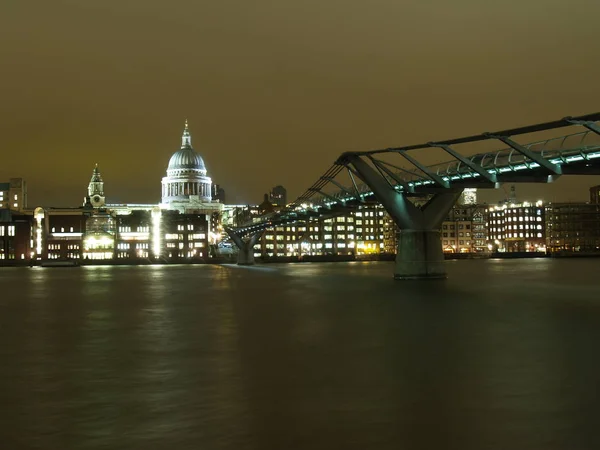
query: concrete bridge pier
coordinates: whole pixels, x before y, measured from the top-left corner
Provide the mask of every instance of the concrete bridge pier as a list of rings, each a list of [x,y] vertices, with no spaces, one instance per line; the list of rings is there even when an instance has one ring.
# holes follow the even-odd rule
[[[231,238],[235,244],[238,249],[237,265],[255,265],[254,254],[254,247],[262,235],[263,231],[257,233],[252,235],[246,240],[243,239],[232,230],[225,227],[225,230]]]
[[[395,263],[394,278],[403,280],[412,279],[427,279],[446,278],[443,253],[440,238],[440,232],[436,230],[403,230],[398,233],[397,253]]]
[[[460,196],[462,189],[454,189],[444,186],[421,208],[416,206],[402,193],[393,188],[386,179],[359,156],[354,154],[346,154],[345,159],[346,163],[352,164],[358,174],[369,187],[399,227],[397,253],[395,263],[394,278],[403,280],[416,279],[435,279],[446,278],[445,265],[440,237],[440,228],[443,221]]]

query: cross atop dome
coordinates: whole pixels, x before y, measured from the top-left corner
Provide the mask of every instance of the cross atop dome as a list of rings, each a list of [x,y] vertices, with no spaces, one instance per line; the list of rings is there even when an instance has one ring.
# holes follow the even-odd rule
[[[186,119],[183,133],[182,138],[182,144],[181,148],[191,148],[191,136],[189,132],[187,119]]]

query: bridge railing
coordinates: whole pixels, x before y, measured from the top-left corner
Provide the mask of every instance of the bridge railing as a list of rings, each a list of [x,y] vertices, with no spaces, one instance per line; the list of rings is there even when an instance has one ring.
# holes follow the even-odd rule
[[[589,130],[537,141],[522,145],[547,160],[560,164],[575,158],[586,158],[588,154],[593,153],[594,155],[600,151],[600,135]],[[500,174],[507,171],[513,171],[536,167],[536,163],[528,159],[525,155],[510,147],[505,147],[496,151],[480,153],[467,157],[474,163],[491,173]],[[478,177],[477,173],[457,159],[426,166],[427,169],[446,180],[451,181],[467,177]],[[313,207],[320,207],[333,204],[336,200],[342,202],[350,200],[354,197],[344,190],[339,190],[325,195],[314,195],[310,202]],[[415,168],[408,168],[401,171],[393,171],[397,176],[410,185],[434,184],[421,170]],[[364,183],[357,181],[355,190],[363,196],[372,195],[370,187]]]
[[[483,176],[458,158],[428,166],[412,163],[408,168],[396,166],[374,158],[378,155],[400,153],[404,155],[413,150],[427,151],[430,147],[458,146],[464,144],[484,141],[490,139],[498,139],[513,147],[506,147],[493,151],[480,153],[470,156],[460,155],[473,165],[491,174],[501,174],[505,172],[537,168],[543,161],[535,157],[539,164],[526,156],[524,151],[518,151],[518,146],[554,164],[558,165],[577,160],[600,157],[600,129],[596,122],[600,121],[600,112],[576,118],[566,118],[551,122],[513,129],[438,142],[402,147],[350,153],[370,160],[372,165],[387,164],[395,169],[380,170],[381,166],[375,167],[390,184],[394,184],[391,178],[403,182],[395,184],[396,189],[434,184],[435,176],[446,182],[475,177]],[[359,178],[352,175],[352,170],[343,159],[344,153],[309,189],[285,209],[272,215],[255,218],[253,223],[257,224],[272,220],[282,220],[293,216],[295,210],[318,209],[324,206],[360,199],[372,195],[371,188]],[[548,131],[571,126],[585,126],[587,130],[524,144],[509,141],[512,136],[516,136]],[[352,182],[346,189],[335,178],[346,169]],[[332,192],[325,189],[333,186],[341,188]],[[384,172],[390,173],[395,176],[388,177]]]
[[[600,150],[600,135],[590,131],[585,131],[534,142],[522,146],[526,148],[548,160],[553,160],[557,159],[563,163],[568,156],[583,155]],[[467,158],[491,173],[500,173],[502,168],[513,170],[519,167],[527,167],[534,163],[521,153],[510,147],[491,152],[480,153]],[[456,159],[428,166],[429,169],[434,171],[437,175],[450,177],[455,176],[474,175],[473,170]]]

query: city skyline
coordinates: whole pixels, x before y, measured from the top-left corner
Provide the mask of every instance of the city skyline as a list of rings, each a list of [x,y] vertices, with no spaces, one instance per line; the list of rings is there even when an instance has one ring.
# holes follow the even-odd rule
[[[160,196],[155,180],[165,172],[169,157],[177,148],[183,120],[189,119],[196,149],[205,160],[214,181],[227,190],[229,203],[257,203],[272,185],[285,184],[290,200],[302,193],[341,152],[411,144],[530,124],[597,111],[600,88],[595,78],[600,64],[592,56],[600,45],[592,36],[600,4],[583,1],[546,3],[544,9],[527,5],[475,5],[465,0],[451,5],[438,0],[434,5],[383,3],[376,5],[307,2],[288,9],[264,3],[203,4],[183,1],[169,8],[157,1],[95,2],[41,2],[11,2],[0,19],[0,52],[5,60],[3,106],[0,112],[0,148],[8,156],[0,167],[0,178],[21,177],[29,182],[30,203],[67,205],[78,204],[96,162],[105,176],[107,197],[116,202],[156,202]],[[600,184],[600,177],[561,178],[554,186],[517,185],[522,198],[550,201],[584,200],[589,186]],[[502,190],[482,193],[481,199],[492,203],[505,195]]]

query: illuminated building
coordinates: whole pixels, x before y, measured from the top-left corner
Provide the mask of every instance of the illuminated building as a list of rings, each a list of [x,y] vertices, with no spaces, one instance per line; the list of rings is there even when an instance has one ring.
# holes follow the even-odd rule
[[[545,210],[542,201],[533,204],[526,202],[519,204],[511,203],[488,208],[488,222],[489,246],[491,250],[503,252],[525,252],[546,251],[545,222]]]
[[[21,178],[10,178],[8,182],[0,182],[0,209],[9,209],[13,211],[21,211],[27,207],[27,183]]]
[[[222,211],[222,203],[212,200],[212,182],[209,176],[203,158],[192,148],[191,137],[186,120],[182,138],[181,148],[170,157],[166,175],[162,180],[162,186],[161,209],[176,210],[182,213],[201,213],[210,214]]]
[[[11,179],[9,183],[0,183],[0,195],[4,209],[0,209],[0,259],[8,260],[31,259],[43,261],[52,260],[79,259],[82,264],[110,262],[120,264],[143,262],[185,262],[204,259],[210,256],[210,246],[220,240],[222,203],[212,200],[212,183],[207,174],[203,159],[193,150],[186,121],[181,149],[171,156],[166,175],[162,181],[162,202],[158,204],[107,204],[104,190],[104,181],[97,164],[93,170],[82,206],[77,208],[60,208],[38,207],[26,210],[26,183],[21,179]],[[15,211],[22,211],[22,217],[18,220]]]
[[[83,236],[83,253],[82,258],[88,260],[108,260],[114,257],[116,226],[116,221],[109,212],[96,212],[86,219],[85,232]]]
[[[36,244],[34,251],[36,259],[80,259],[82,255],[83,241],[83,236],[86,229],[86,223],[88,217],[82,208],[43,208],[39,207],[34,210],[34,231]]]
[[[15,261],[28,259],[31,253],[31,222],[28,217],[7,209],[0,210],[0,264],[5,264],[15,262]]]
[[[383,253],[384,249],[383,237],[384,219],[385,212],[382,206],[378,205],[361,206],[356,210],[349,210],[336,216],[307,222],[278,226],[267,230],[263,235],[260,242],[255,249],[255,256],[277,257],[282,256],[325,255],[363,255]]]
[[[348,222],[345,228],[346,237],[350,242],[346,243],[351,245],[353,238],[356,242],[356,255],[367,254],[384,253],[384,246],[385,210],[382,205],[374,205],[372,206],[361,206],[354,214],[354,224]],[[336,227],[338,232],[343,232],[344,228],[337,224]]]
[[[477,189],[475,188],[465,188],[462,193],[457,203],[460,205],[476,205],[477,203]]]
[[[442,225],[442,248],[444,252],[451,253],[469,253],[473,251],[472,246],[472,221],[468,220],[454,220],[452,221],[444,221]]]
[[[200,258],[204,259],[210,257],[209,246],[212,242],[209,242],[209,221],[205,215],[185,214],[180,214],[171,211],[164,213],[163,223],[164,241],[164,250],[165,258],[172,261],[181,261]]]
[[[546,206],[545,210],[547,247],[550,252],[596,252],[600,251],[600,204],[576,203],[551,203]]]
[[[98,164],[96,164],[90,181],[88,185],[87,195],[84,199],[83,207],[101,208],[105,206],[104,183],[102,179],[101,175],[99,171]]]
[[[480,253],[488,251],[487,242],[486,213],[486,206],[471,204],[457,204],[449,213],[447,219],[442,223],[441,238],[443,251],[447,253]]]

